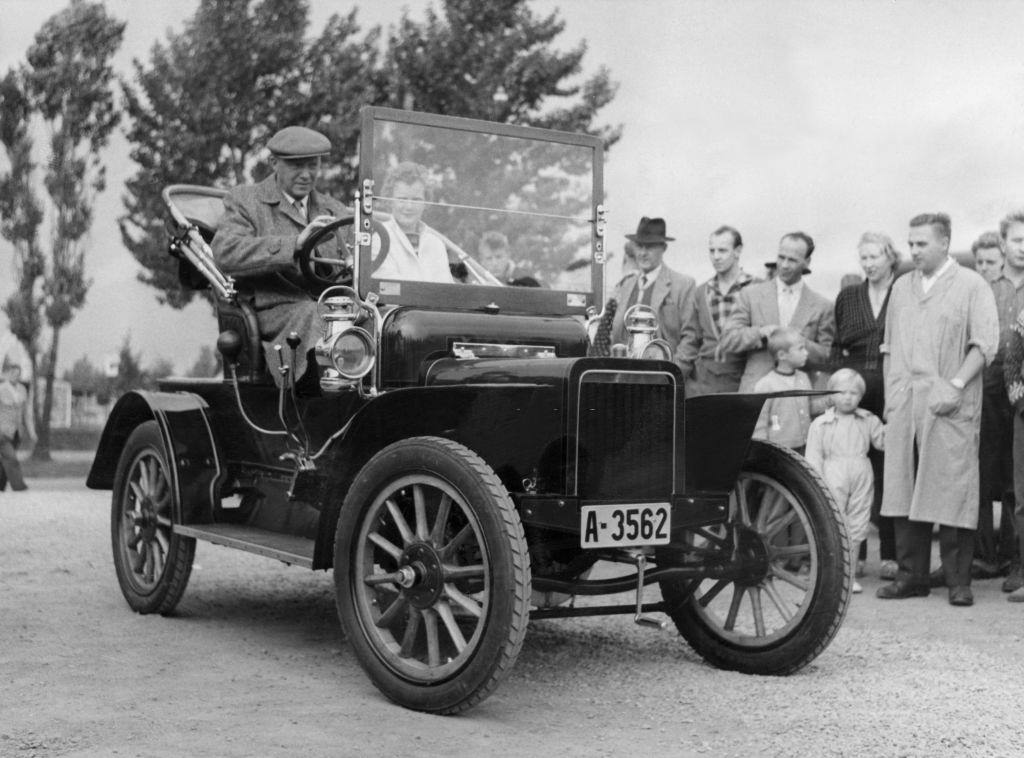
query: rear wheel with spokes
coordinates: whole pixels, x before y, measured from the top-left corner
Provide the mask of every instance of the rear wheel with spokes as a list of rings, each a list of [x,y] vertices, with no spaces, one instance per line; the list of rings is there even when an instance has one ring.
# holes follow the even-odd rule
[[[709,662],[722,668],[756,674],[788,674],[804,666],[823,651],[838,630],[848,605],[851,585],[848,540],[843,519],[827,486],[799,454],[770,443],[754,441],[731,497],[729,522],[693,533],[690,550],[704,560],[743,566],[728,579],[707,579],[697,582],[665,581],[660,585],[671,615],[683,637]]]
[[[503,485],[487,464],[464,446],[442,438],[423,437],[400,441],[382,450],[361,470],[342,507],[335,544],[335,577],[339,618],[363,668],[384,694],[405,707],[440,713],[455,713],[475,705],[492,691],[514,663],[525,637],[530,589],[528,554],[519,517]]]
[[[194,558],[195,540],[174,534],[172,521],[173,483],[159,428],[155,421],[148,421],[138,426],[128,438],[118,463],[112,495],[111,530],[114,565],[122,592],[130,606],[139,613],[170,613],[178,603],[188,582]]]

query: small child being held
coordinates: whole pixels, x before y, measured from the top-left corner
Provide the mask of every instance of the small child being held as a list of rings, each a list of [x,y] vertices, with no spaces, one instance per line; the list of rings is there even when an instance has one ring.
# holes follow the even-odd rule
[[[768,440],[803,453],[812,416],[824,410],[824,402],[816,398],[813,404],[809,396],[773,398],[765,401],[759,418],[752,435],[754,439]],[[773,331],[767,341],[768,350],[775,360],[775,368],[755,383],[754,392],[765,393],[792,390],[812,390],[808,375],[800,370],[806,363],[808,355],[804,338],[798,330],[788,327],[780,327]]]
[[[805,455],[809,463],[820,472],[832,491],[845,517],[851,540],[851,565],[855,565],[861,542],[867,538],[874,488],[873,470],[867,455],[871,445],[880,450],[884,449],[884,426],[876,415],[858,407],[867,386],[860,374],[851,369],[843,368],[833,374],[828,383],[828,389],[832,390],[833,406],[811,423]],[[858,582],[854,581],[852,590],[856,593],[863,591]]]

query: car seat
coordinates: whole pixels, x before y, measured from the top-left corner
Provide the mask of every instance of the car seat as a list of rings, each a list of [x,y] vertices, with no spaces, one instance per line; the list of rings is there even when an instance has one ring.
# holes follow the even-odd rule
[[[211,282],[181,250],[180,245],[189,244],[191,253],[204,258],[209,266],[217,268],[209,247],[212,241],[223,213],[223,197],[227,195],[226,191],[214,188],[184,185],[174,185],[165,189],[164,196],[169,205],[173,204],[180,215],[196,228],[206,245],[206,250],[199,250],[184,237],[179,224],[169,225],[172,236],[169,253],[178,259],[179,280],[186,289],[199,291],[211,289]],[[241,339],[242,349],[237,359],[236,374],[240,382],[255,383],[274,383],[266,366],[256,314],[244,286],[238,287],[236,282],[237,295],[233,298],[213,297],[217,315],[219,332],[234,331]],[[229,368],[224,366],[225,378],[230,377]]]

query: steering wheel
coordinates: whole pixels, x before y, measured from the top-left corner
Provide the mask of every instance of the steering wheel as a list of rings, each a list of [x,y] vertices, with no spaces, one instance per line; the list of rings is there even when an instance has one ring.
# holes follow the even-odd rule
[[[353,272],[352,260],[355,252],[350,250],[351,254],[343,258],[325,257],[316,254],[316,248],[336,235],[339,228],[352,226],[354,222],[354,215],[336,219],[313,231],[299,250],[294,255],[300,271],[310,288],[318,291],[343,283],[351,283]],[[378,258],[387,254],[390,242],[386,228],[379,221],[371,220],[371,233],[378,236],[380,243]]]

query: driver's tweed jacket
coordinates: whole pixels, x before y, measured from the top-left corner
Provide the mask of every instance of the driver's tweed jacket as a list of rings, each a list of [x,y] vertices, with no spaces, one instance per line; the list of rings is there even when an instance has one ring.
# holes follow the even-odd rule
[[[283,353],[287,360],[290,355],[284,339],[293,331],[300,335],[302,343],[297,353],[293,374],[298,380],[306,369],[306,353],[313,348],[320,332],[320,323],[316,313],[316,306],[293,259],[297,237],[307,223],[278,187],[272,175],[258,184],[236,187],[224,198],[225,212],[211,245],[218,265],[227,274],[235,277],[240,298],[248,300],[255,308],[265,355],[275,381],[280,382],[274,345],[286,346]],[[307,216],[310,221],[320,215],[339,216],[347,212],[341,202],[314,190],[307,201]],[[321,253],[341,256],[343,252],[342,234],[320,247]]]

